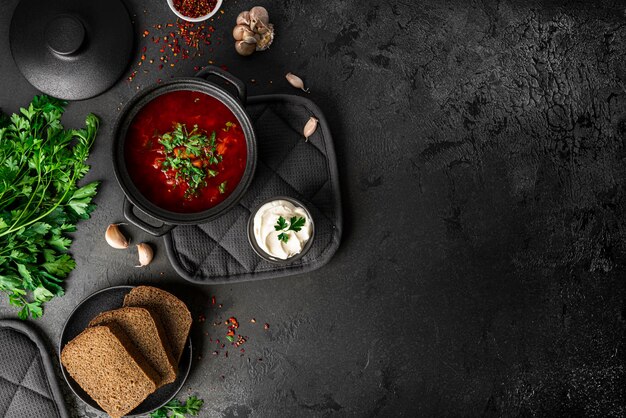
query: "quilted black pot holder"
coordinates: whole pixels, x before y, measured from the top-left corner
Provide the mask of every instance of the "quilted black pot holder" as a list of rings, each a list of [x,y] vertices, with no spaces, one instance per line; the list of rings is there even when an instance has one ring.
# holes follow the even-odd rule
[[[253,182],[240,203],[220,218],[205,224],[178,226],[164,237],[168,256],[175,270],[185,279],[197,284],[214,284],[263,279],[309,272],[326,264],[335,253],[340,243],[342,227],[341,200],[335,154],[331,135],[321,110],[311,101],[302,97],[289,95],[252,96],[248,101],[247,110],[255,126],[258,144],[258,164]],[[281,195],[293,197],[302,201],[311,212],[315,225],[315,237],[312,247],[305,256],[289,265],[276,265],[263,260],[256,255],[250,246],[247,236],[247,223],[252,210],[264,200]],[[320,121],[315,133],[305,142],[302,132],[304,125],[312,115]]]
[[[39,335],[26,323],[14,320],[0,320],[0,376],[0,416],[10,418],[69,418],[68,414],[53,367],[53,364],[46,345]]]

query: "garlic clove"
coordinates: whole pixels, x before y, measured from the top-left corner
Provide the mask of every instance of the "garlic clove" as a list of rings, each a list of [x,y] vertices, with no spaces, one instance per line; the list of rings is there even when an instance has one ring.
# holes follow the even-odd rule
[[[118,249],[125,249],[129,247],[129,242],[125,236],[123,235],[118,226],[119,224],[110,224],[107,228],[105,235],[105,239],[108,244],[112,247]]]
[[[139,265],[134,267],[141,267],[146,266],[151,263],[154,255],[153,251],[150,245],[146,243],[141,243],[137,245]]]
[[[305,141],[308,141],[309,137],[313,135],[315,132],[317,128],[319,120],[314,117],[310,117],[310,118],[305,125],[303,131],[303,133],[305,137]]]
[[[287,73],[286,78],[289,83],[294,87],[302,90],[308,93],[309,93],[309,89],[305,89],[303,80],[299,77],[291,73]]]
[[[260,6],[255,6],[250,10],[249,14],[250,24],[250,28],[255,32],[257,26],[267,26],[269,23],[269,16],[268,12],[264,7]]]
[[[252,37],[256,34],[246,25],[238,25],[234,27],[233,32],[233,38],[238,41],[243,40],[247,37]]]
[[[238,16],[236,22],[237,25],[245,25],[249,26],[250,24],[250,12],[248,11],[242,11]]]
[[[244,56],[248,56],[255,52],[256,48],[256,39],[252,37],[253,38],[248,38],[245,40],[243,40],[235,42],[235,48],[238,54]],[[255,40],[252,42],[247,42],[250,40]]]

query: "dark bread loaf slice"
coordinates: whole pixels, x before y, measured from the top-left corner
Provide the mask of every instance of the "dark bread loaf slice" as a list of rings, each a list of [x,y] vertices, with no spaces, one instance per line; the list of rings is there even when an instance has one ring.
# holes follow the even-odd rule
[[[161,377],[157,385],[159,387],[175,381],[178,369],[177,364],[172,354],[166,333],[158,318],[146,309],[137,307],[127,307],[101,313],[89,322],[89,326],[107,325],[113,323],[120,327],[151,366]]]
[[[148,309],[159,317],[170,342],[172,353],[177,363],[179,362],[189,334],[192,322],[192,317],[186,305],[179,299],[173,295],[163,290],[149,286],[139,286],[132,289],[124,298],[124,307],[143,307]]]
[[[95,401],[113,418],[121,417],[129,413],[155,391],[160,377],[137,351],[126,335],[115,324],[88,328],[64,346],[61,355],[61,362],[72,377],[89,395]]]

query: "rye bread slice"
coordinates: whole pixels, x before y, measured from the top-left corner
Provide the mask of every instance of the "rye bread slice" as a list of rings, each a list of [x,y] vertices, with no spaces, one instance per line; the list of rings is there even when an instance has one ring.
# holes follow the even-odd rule
[[[120,328],[114,325],[105,325],[85,329],[82,333],[66,344],[61,353],[61,362],[71,376],[105,412],[114,418],[121,417],[129,413],[155,391],[160,377],[143,358]]]
[[[172,354],[166,333],[158,318],[146,309],[138,307],[127,307],[101,313],[89,322],[89,326],[105,325],[113,323],[120,327],[151,366],[161,377],[157,385],[159,387],[175,381],[178,370],[177,363]]]
[[[128,307],[143,307],[148,309],[159,317],[170,342],[172,352],[177,364],[185,347],[192,323],[192,317],[186,305],[179,299],[170,293],[154,287],[148,286],[139,286],[132,289],[125,297],[123,306]]]

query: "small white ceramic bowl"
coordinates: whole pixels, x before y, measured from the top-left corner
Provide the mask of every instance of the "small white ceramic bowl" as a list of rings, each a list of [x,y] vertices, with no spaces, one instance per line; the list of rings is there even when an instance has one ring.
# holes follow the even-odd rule
[[[206,20],[210,18],[216,14],[220,8],[222,4],[223,0],[217,0],[216,4],[213,10],[209,14],[195,18],[192,18],[184,15],[177,10],[174,5],[173,0],[167,0],[167,4],[175,15],[184,20],[190,22],[201,22]]]

